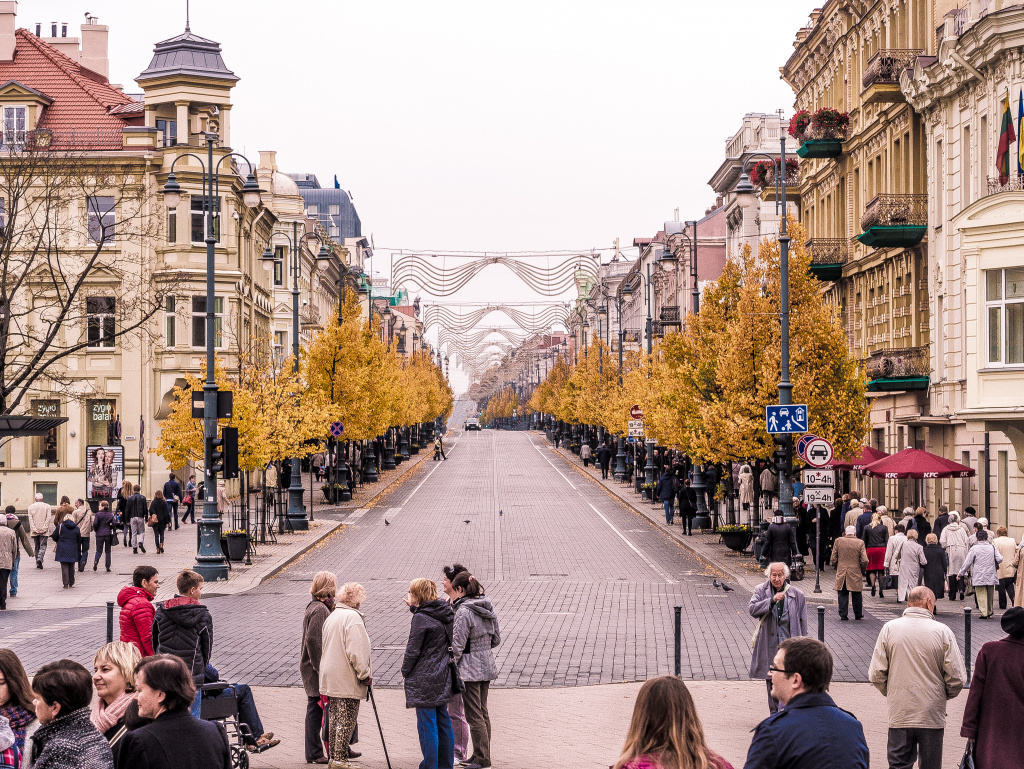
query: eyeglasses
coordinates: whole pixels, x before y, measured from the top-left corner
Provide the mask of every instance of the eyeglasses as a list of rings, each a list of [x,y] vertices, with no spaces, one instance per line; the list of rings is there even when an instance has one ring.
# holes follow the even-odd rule
[[[768,671],[771,673],[779,673],[785,675],[791,675],[790,671],[778,668],[772,665],[773,666],[769,666]]]

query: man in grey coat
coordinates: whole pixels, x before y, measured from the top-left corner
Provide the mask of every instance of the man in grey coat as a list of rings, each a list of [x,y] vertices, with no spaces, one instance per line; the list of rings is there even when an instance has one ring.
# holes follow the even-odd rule
[[[805,593],[789,584],[790,569],[784,562],[773,562],[764,572],[769,579],[755,590],[748,605],[748,611],[759,623],[753,641],[753,651],[749,674],[751,679],[766,679],[770,713],[777,713],[779,701],[771,695],[772,680],[769,668],[781,642],[790,637],[807,635],[806,602]]]
[[[54,527],[54,516],[50,505],[44,501],[43,493],[35,493],[35,502],[28,507],[29,526],[34,543],[36,560],[38,569],[43,569],[43,561],[50,535]]]

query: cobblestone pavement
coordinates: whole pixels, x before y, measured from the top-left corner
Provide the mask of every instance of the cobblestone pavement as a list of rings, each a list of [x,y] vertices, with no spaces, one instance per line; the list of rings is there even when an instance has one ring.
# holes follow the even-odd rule
[[[338,515],[345,525],[271,580],[243,594],[208,599],[215,621],[215,663],[226,677],[262,686],[298,686],[298,640],[311,577],[322,568],[336,572],[340,581],[359,581],[369,590],[364,609],[374,648],[375,679],[379,687],[400,686],[400,662],[411,618],[402,601],[410,579],[423,576],[440,579],[442,563],[464,562],[485,586],[500,615],[504,641],[497,651],[500,687],[550,687],[637,681],[672,671],[673,606],[682,606],[682,676],[689,680],[746,679],[754,622],[745,611],[750,592],[739,586],[731,593],[712,587],[725,574],[596,482],[581,475],[537,434],[487,431],[464,434],[449,444],[450,462],[423,461],[370,506]],[[104,637],[103,612],[94,610],[21,612],[2,642],[22,654],[30,670],[60,654],[87,662]],[[836,654],[836,680],[863,682],[874,640],[882,623],[897,614],[891,610],[870,610],[867,621],[840,623],[830,614],[826,638]],[[999,635],[998,624],[977,622],[974,628],[974,648]]]

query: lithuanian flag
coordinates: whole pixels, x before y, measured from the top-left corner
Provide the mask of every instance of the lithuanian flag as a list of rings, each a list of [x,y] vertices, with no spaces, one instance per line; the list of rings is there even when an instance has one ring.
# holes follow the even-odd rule
[[[998,161],[999,179],[1001,186],[1008,183],[1010,171],[1010,146],[1016,139],[1010,107],[1008,92],[1004,100],[1004,109],[1002,117],[997,154]]]

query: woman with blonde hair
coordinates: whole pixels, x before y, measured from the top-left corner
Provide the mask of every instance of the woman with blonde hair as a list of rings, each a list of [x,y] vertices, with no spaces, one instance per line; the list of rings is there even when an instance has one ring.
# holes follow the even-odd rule
[[[358,583],[348,583],[339,590],[336,608],[323,624],[323,650],[319,678],[320,693],[328,698],[329,740],[330,767],[337,768],[349,766],[348,760],[362,755],[351,750],[350,743],[357,722],[360,700],[367,698],[368,688],[372,681],[371,643],[365,628],[364,616],[359,610],[366,597],[366,589]]]
[[[305,610],[303,622],[299,669],[307,699],[305,723],[305,757],[307,763],[327,763],[324,753],[321,731],[324,717],[319,680],[323,646],[323,629],[325,622],[335,608],[337,580],[333,572],[321,571],[314,576],[310,589],[311,599]]]
[[[125,715],[129,704],[134,700],[136,687],[135,670],[142,658],[138,649],[131,643],[118,641],[101,646],[95,653],[93,662],[94,672],[92,680],[98,695],[92,706],[90,720],[97,730],[104,735],[114,752],[115,762],[120,746],[120,741],[126,732]]]
[[[639,691],[623,749],[613,769],[734,769],[727,761],[708,747],[701,722],[692,696],[683,682],[674,676],[662,676],[647,681]]]

